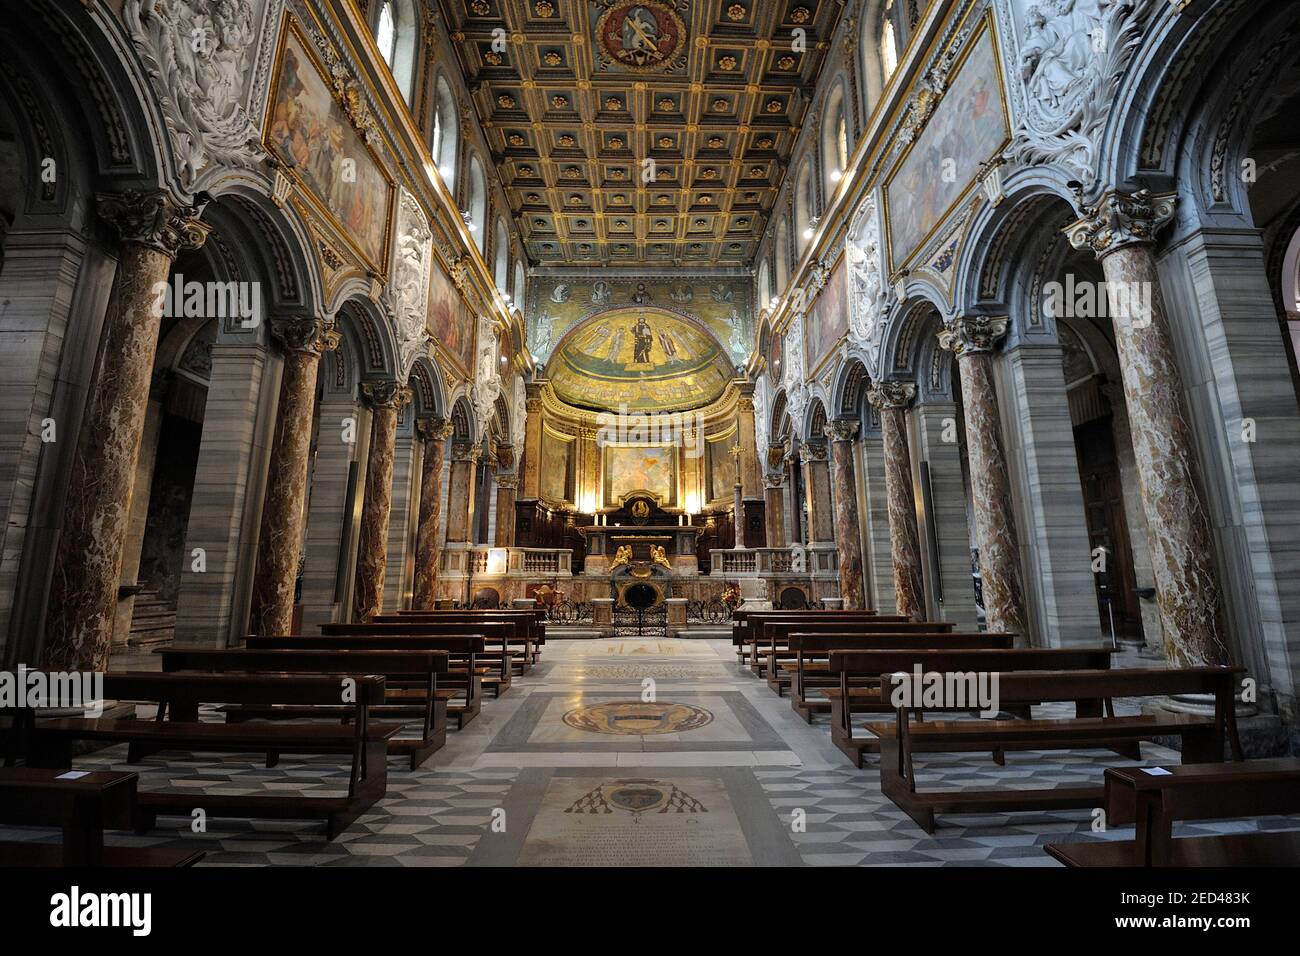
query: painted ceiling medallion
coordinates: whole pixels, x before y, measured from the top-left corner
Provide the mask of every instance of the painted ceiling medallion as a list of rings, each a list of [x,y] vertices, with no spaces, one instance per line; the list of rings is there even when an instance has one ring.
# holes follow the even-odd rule
[[[642,0],[642,2],[621,2],[613,4],[601,17],[596,26],[597,45],[603,60],[635,72],[662,72],[673,68],[685,47],[686,26],[676,12],[657,0]]]

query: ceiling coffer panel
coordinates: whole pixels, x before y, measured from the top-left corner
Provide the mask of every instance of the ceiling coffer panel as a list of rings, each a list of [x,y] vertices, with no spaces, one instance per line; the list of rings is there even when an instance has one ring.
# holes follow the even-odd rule
[[[531,258],[537,264],[735,265],[751,263],[771,211],[843,6],[836,0],[438,0],[462,69]]]

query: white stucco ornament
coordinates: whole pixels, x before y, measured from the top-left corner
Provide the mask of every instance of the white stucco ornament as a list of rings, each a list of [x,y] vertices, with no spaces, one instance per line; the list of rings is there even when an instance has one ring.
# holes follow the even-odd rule
[[[883,276],[880,220],[874,192],[867,196],[852,222],[845,247],[848,275],[848,289],[849,341],[868,357],[870,374],[877,377],[888,293]]]
[[[390,278],[383,301],[393,318],[398,346],[400,368],[405,375],[419,356],[425,352],[430,338],[426,326],[433,234],[422,208],[411,194],[402,189],[399,207]]]

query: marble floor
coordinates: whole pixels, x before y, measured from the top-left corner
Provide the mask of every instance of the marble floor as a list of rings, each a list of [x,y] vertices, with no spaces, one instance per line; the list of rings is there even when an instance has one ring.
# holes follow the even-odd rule
[[[193,841],[209,850],[203,865],[509,865],[777,865],[1056,866],[1041,846],[1052,841],[1131,838],[1131,827],[1094,834],[1088,810],[941,817],[937,834],[928,836],[881,794],[875,767],[856,770],[832,744],[825,722],[808,726],[760,680],[738,665],[730,642],[717,640],[618,639],[548,642],[542,662],[460,732],[450,732],[447,746],[415,773],[393,758],[386,799],[334,841],[325,840],[319,823],[210,819],[205,833],[192,833],[189,820],[165,817],[149,836],[114,835],[112,842],[141,846]],[[347,770],[325,757],[286,757],[272,770],[256,755],[228,756],[165,754],[129,766],[142,774],[141,789],[162,788],[200,792],[344,791]],[[984,755],[934,755],[917,768],[929,787],[1070,785],[1100,780],[1104,767],[1129,763],[1107,751],[1009,754],[1003,768]],[[1186,833],[1300,828],[1300,817],[1187,826]],[[124,746],[77,758],[74,766],[127,769]],[[1179,759],[1165,748],[1143,744],[1144,762],[1152,765]],[[0,828],[0,839],[56,839],[38,831]]]

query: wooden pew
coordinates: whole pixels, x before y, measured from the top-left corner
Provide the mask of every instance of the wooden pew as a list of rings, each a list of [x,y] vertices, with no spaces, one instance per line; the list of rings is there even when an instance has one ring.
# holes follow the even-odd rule
[[[369,623],[380,625],[420,625],[426,628],[442,627],[441,633],[451,634],[464,633],[479,633],[490,639],[501,639],[504,649],[512,652],[512,663],[516,674],[523,675],[529,671],[538,657],[538,636],[530,616],[518,615],[509,617],[482,615],[451,617],[443,614],[415,613],[376,615]],[[491,653],[495,659],[495,649]]]
[[[829,653],[837,649],[865,650],[956,649],[1008,649],[1012,647],[1016,635],[1004,632],[957,633],[948,631],[864,632],[793,632],[786,639],[788,648],[796,660],[777,664],[787,675],[782,681],[790,683],[792,708],[807,722],[812,723],[813,714],[830,714],[832,701],[819,690],[839,686],[839,677],[830,673]],[[855,683],[862,686],[867,680],[860,680]]]
[[[782,661],[794,661],[795,653],[788,647],[788,635],[795,632],[810,633],[855,632],[864,634],[877,633],[945,633],[953,631],[955,625],[950,622],[915,622],[896,616],[879,616],[868,619],[860,618],[847,621],[814,620],[810,621],[766,620],[762,622],[757,641],[751,652],[752,661],[751,668],[756,675],[767,680],[779,697],[789,682],[789,676],[783,682],[777,665]]]
[[[1300,814],[1300,759],[1290,757],[1229,763],[1185,764],[1163,768],[1108,768],[1105,772],[1105,805],[1107,826],[1136,823],[1135,839],[1048,844],[1044,849],[1057,860],[1072,867],[1137,867],[1170,866],[1187,867],[1300,866],[1300,831],[1228,834],[1205,837],[1173,838],[1174,822]]]
[[[511,642],[517,640],[513,625],[503,623],[477,622],[472,627],[454,622],[422,623],[379,623],[324,624],[319,627],[322,636],[359,637],[437,636],[458,637],[480,636],[486,641],[484,652],[476,656],[481,685],[491,689],[497,698],[511,686],[515,659],[510,647]],[[453,668],[450,676],[461,677],[460,668]],[[529,646],[522,648],[523,658],[527,658]]]
[[[497,609],[493,610],[449,610],[445,611],[403,610],[391,615],[378,615],[377,619],[387,623],[391,618],[398,620],[408,619],[451,623],[480,621],[513,623],[520,631],[520,637],[528,637],[531,647],[530,664],[535,664],[541,658],[541,651],[546,642],[546,613],[544,609],[533,610],[519,609]]]
[[[339,675],[379,674],[387,678],[386,699],[371,716],[377,717],[421,720],[421,738],[395,738],[389,741],[389,754],[408,755],[412,771],[445,745],[448,713],[452,710],[454,691],[439,686],[440,676],[448,672],[447,650],[366,648],[358,650],[339,648],[325,649],[308,647],[279,649],[216,649],[158,648],[164,672],[229,673],[307,673]],[[337,699],[328,708],[240,704],[225,709],[227,721],[234,723],[255,719],[299,719],[325,716],[337,719],[347,708]],[[464,639],[473,647],[474,639]]]
[[[907,619],[897,615],[881,616],[875,610],[801,611],[746,611],[739,609],[733,612],[732,641],[737,648],[738,661],[742,664],[755,663],[748,656],[750,650],[761,635],[761,626],[764,621],[790,620],[811,622],[824,620],[845,622],[858,619],[891,620],[903,621]]]
[[[78,777],[65,770],[24,767],[0,768],[0,824],[61,828],[62,845],[15,841],[0,842],[0,866],[31,867],[75,866],[102,867],[165,867],[192,866],[207,854],[203,849],[150,847],[146,848],[104,846],[104,829],[131,829],[136,809],[138,774],[128,772],[102,771],[84,772]]]
[[[1047,670],[1104,670],[1110,667],[1114,648],[1107,646],[1076,648],[931,649],[909,648],[867,650],[851,649],[831,649],[828,653],[827,674],[837,680],[838,686],[817,690],[830,701],[832,742],[851,759],[856,767],[862,768],[864,754],[880,752],[881,734],[892,733],[892,723],[870,724],[867,735],[855,735],[851,720],[854,713],[893,713],[887,697],[881,697],[880,673],[909,672],[918,664],[924,673],[956,671],[965,673],[994,671]],[[1080,714],[1100,715],[1107,702],[1096,701],[1077,704],[1076,708]],[[1135,741],[1112,748],[1123,755],[1137,759],[1141,751]],[[996,758],[1001,759],[996,747],[989,747]]]
[[[1238,670],[1225,667],[1195,667],[1191,668],[1005,672],[998,674],[998,693],[1002,704],[1073,700],[1078,705],[1112,698],[1209,693],[1216,699],[1215,713],[1211,718],[1172,712],[1132,716],[1094,715],[1091,706],[1074,718],[1018,720],[947,720],[914,722],[907,707],[897,707],[893,733],[881,731],[881,791],[929,833],[934,833],[936,813],[978,813],[1099,807],[1106,796],[1102,785],[1041,789],[1004,789],[921,792],[917,787],[913,761],[916,754],[1018,750],[1112,749],[1118,740],[1140,741],[1160,736],[1180,736],[1183,756],[1190,762],[1223,762],[1225,740],[1231,741],[1234,758],[1241,759],[1232,700]],[[888,682],[893,675],[882,672],[882,682]]]
[[[189,816],[199,807],[209,816],[281,819],[323,819],[330,840],[383,797],[386,789],[388,740],[401,730],[398,725],[370,723],[369,709],[384,703],[385,683],[381,675],[358,675],[354,677],[356,698],[349,723],[226,723],[162,718],[169,707],[176,713],[195,713],[200,703],[335,705],[340,701],[342,686],[339,676],[323,674],[217,674],[121,672],[104,675],[104,694],[113,699],[158,702],[158,719],[61,718],[39,721],[32,735],[28,766],[68,768],[71,764],[73,744],[79,740],[135,745],[154,750],[231,753],[277,752],[341,755],[350,759],[348,793],[337,797],[308,797],[301,794],[231,795],[195,791],[182,793],[147,791],[138,793],[135,827],[139,833],[153,828],[159,815]]]

